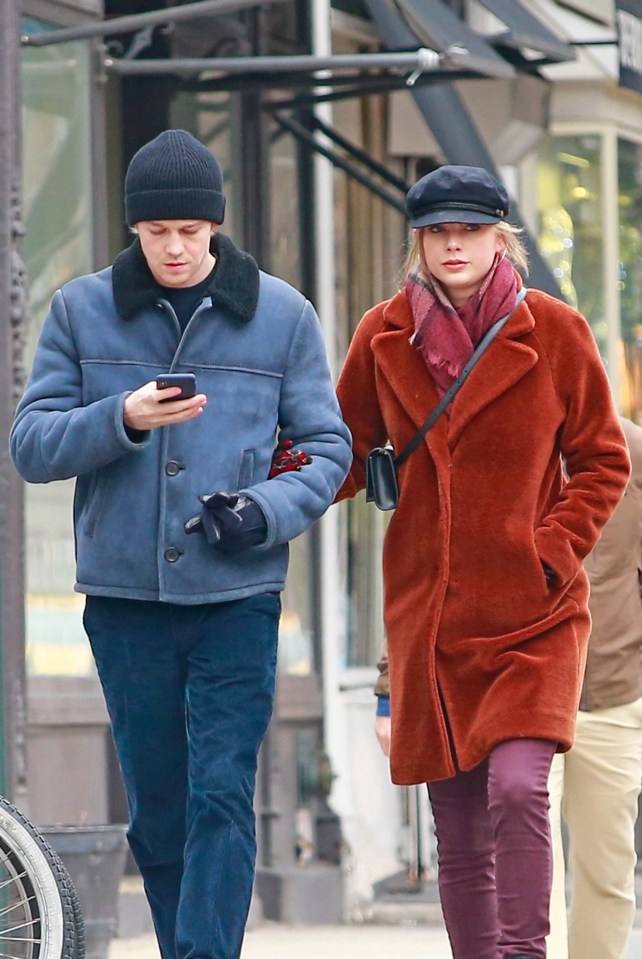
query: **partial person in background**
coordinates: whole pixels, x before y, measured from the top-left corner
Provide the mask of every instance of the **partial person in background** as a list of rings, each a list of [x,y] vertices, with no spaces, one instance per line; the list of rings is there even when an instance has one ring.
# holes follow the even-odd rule
[[[518,231],[506,221],[510,206],[504,185],[480,167],[444,166],[417,181],[405,199],[412,230],[402,289],[367,312],[357,327],[338,385],[339,401],[354,442],[354,461],[339,498],[351,497],[365,487],[368,452],[390,441],[398,455],[418,434],[419,429],[461,375],[485,335],[497,334],[452,402],[399,468],[399,502],[387,528],[384,547],[385,621],[390,666],[391,776],[398,785],[427,784],[436,829],[440,898],[454,959],[545,959],[548,930],[551,860],[547,783],[552,757],[572,744],[589,631],[588,582],[581,565],[625,489],[631,466],[604,369],[588,322],[569,306],[537,290],[526,291],[516,267],[526,266]]]
[[[551,901],[551,931],[548,941],[548,959],[626,959],[635,911],[635,829],[642,778],[642,606],[638,576],[641,564],[642,502],[642,428],[623,417],[621,422],[630,451],[632,471],[626,493],[602,532],[600,540],[584,563],[591,584],[589,607],[592,619],[587,665],[577,721],[575,743],[569,752],[554,758],[549,784],[554,855],[553,890]],[[564,854],[561,831],[561,813],[569,830],[568,864],[572,894],[567,928]]]

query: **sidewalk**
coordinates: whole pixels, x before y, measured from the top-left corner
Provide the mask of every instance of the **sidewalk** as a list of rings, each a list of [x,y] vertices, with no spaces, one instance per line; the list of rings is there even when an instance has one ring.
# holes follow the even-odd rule
[[[241,959],[360,959],[387,959],[402,955],[406,959],[452,959],[439,907],[431,894],[432,902],[382,904],[381,910],[373,910],[373,921],[369,923],[315,926],[289,925],[265,920],[251,910]],[[144,896],[140,879],[126,876],[121,885],[120,911],[120,937],[112,940],[108,959],[159,959],[157,944],[151,929],[151,918]]]
[[[392,959],[403,955],[403,959],[451,959],[451,954],[444,928],[431,925],[417,926],[344,925],[340,926],[311,926],[299,927],[263,922],[247,932],[242,952],[242,959],[361,959]],[[108,959],[160,959],[154,936],[147,934],[133,939],[113,940]]]
[[[453,959],[437,902],[430,901],[411,903],[407,901],[382,902],[373,912],[374,921],[368,923],[318,926],[295,926],[261,920],[251,925],[247,932],[242,952],[242,959],[362,959],[393,959],[401,956],[405,959]],[[108,959],[160,959],[155,937],[150,931],[140,935],[127,936],[112,940]],[[639,907],[627,959],[642,959],[642,911]],[[637,874],[638,903],[642,906],[642,874]],[[138,892],[134,886],[129,893]]]
[[[314,926],[296,927],[264,922],[247,932],[242,952],[242,959],[396,959],[453,959],[443,925],[398,925],[392,926],[370,925]],[[147,934],[138,938],[113,940],[108,959],[160,959],[154,936]],[[630,945],[628,959],[642,959],[642,928],[636,927]]]

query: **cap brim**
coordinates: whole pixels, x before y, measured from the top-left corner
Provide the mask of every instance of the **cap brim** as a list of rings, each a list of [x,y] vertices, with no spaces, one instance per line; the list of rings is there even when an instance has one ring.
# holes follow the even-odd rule
[[[500,221],[501,217],[493,214],[486,214],[477,210],[457,209],[450,208],[443,210],[432,210],[424,214],[414,217],[410,222],[411,227],[416,228],[439,224],[449,223],[493,224]]]

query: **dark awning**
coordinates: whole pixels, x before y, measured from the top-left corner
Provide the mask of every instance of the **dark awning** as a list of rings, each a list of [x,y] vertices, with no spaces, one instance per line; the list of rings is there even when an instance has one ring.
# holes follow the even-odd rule
[[[366,0],[366,7],[379,29],[380,36],[389,50],[394,48],[387,41],[390,36],[387,26],[388,22],[397,39],[403,33],[403,37],[395,41],[394,49],[413,49],[422,43],[426,43],[445,56],[454,66],[466,68],[491,78],[508,79],[515,75],[514,69],[486,41],[473,31],[454,13],[439,0],[399,0],[399,5],[391,0]],[[407,19],[404,23],[400,9]]]
[[[506,26],[506,30],[487,40],[497,46],[519,49],[527,49],[540,56],[542,60],[549,62],[572,61],[576,56],[574,48],[551,32],[540,19],[529,12],[520,0],[478,0],[482,5]]]

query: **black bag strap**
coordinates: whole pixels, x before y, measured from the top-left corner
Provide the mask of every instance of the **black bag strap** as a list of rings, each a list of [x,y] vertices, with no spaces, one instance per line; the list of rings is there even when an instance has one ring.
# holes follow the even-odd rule
[[[444,395],[439,403],[431,413],[423,426],[395,458],[394,463],[398,469],[420,445],[427,432],[431,429],[462,387],[476,364],[487,349],[498,332],[502,328],[525,298],[528,291],[524,286],[518,292],[514,308],[491,327],[479,343],[470,359],[464,367],[461,374]]]

